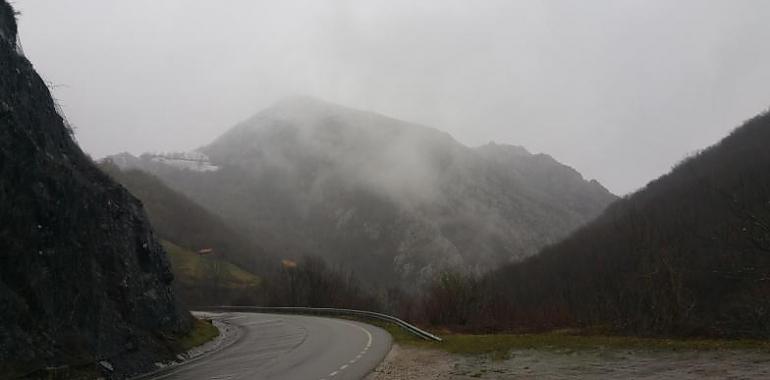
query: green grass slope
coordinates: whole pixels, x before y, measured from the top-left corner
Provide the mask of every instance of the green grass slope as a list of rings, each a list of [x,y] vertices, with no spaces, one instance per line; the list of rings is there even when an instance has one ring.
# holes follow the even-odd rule
[[[218,282],[224,287],[234,289],[241,289],[253,287],[259,287],[261,283],[261,278],[231,263],[218,258],[206,256],[202,256],[197,253],[167,241],[163,241],[163,245],[171,261],[173,271],[179,281],[189,285]]]
[[[255,304],[260,293],[262,282],[261,278],[219,257],[202,255],[167,241],[162,241],[163,246],[167,253],[176,279],[175,285],[181,298],[191,305],[234,304]]]

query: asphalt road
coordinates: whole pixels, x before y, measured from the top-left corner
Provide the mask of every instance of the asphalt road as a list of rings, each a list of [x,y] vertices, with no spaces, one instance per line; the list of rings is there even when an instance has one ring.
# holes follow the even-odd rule
[[[229,380],[247,379],[304,380],[333,380],[362,379],[383,360],[391,348],[391,336],[382,329],[359,322],[320,317],[250,313],[222,313],[219,318],[243,329],[243,334],[235,343],[204,358],[178,367],[157,376],[152,379]]]

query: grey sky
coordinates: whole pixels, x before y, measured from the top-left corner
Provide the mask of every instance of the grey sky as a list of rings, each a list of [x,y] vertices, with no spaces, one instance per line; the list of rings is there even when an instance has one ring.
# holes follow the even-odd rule
[[[664,173],[689,153],[716,142],[740,122],[766,109],[770,103],[770,22],[770,1],[703,0],[485,1],[318,1],[68,0],[17,0],[23,47],[39,72],[56,87],[52,87],[76,131],[81,146],[96,158],[121,151],[188,150],[205,144],[239,121],[291,94],[306,94],[447,130],[464,144],[477,145],[492,141],[522,145],[532,151],[549,153],[621,195]]]

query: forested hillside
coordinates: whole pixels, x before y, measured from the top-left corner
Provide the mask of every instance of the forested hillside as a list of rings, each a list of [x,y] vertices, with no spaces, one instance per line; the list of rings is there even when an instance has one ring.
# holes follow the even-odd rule
[[[507,266],[479,280],[464,278],[436,282],[427,301],[429,318],[436,322],[502,329],[600,326],[616,332],[646,334],[770,337],[770,115],[763,114],[747,122],[719,143],[682,162],[668,174],[648,184],[645,188],[615,203],[595,221],[522,263]],[[457,309],[448,299],[463,297],[470,306]]]

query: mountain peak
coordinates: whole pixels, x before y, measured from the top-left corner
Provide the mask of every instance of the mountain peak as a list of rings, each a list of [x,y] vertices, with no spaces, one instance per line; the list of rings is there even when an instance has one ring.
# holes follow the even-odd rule
[[[281,100],[232,128],[202,150],[216,160],[224,154],[260,151],[263,153],[276,152],[279,146],[300,144],[304,150],[322,149],[334,154],[348,150],[365,151],[371,149],[376,151],[409,150],[419,151],[427,149],[426,145],[445,145],[460,146],[448,133],[433,128],[396,119],[374,112],[356,109],[308,96],[293,96]]]
[[[274,103],[270,108],[280,108],[284,109],[318,107],[343,107],[343,106],[309,95],[292,95],[283,98]]]
[[[267,119],[292,121],[300,124],[333,116],[352,113],[363,113],[364,111],[357,110],[338,104],[326,101],[315,97],[304,95],[297,95],[284,98],[278,101],[271,106],[261,111],[249,120]]]
[[[519,145],[503,144],[497,143],[492,141],[484,145],[475,148],[480,151],[497,154],[505,154],[517,156],[531,156],[532,154],[524,147]]]

